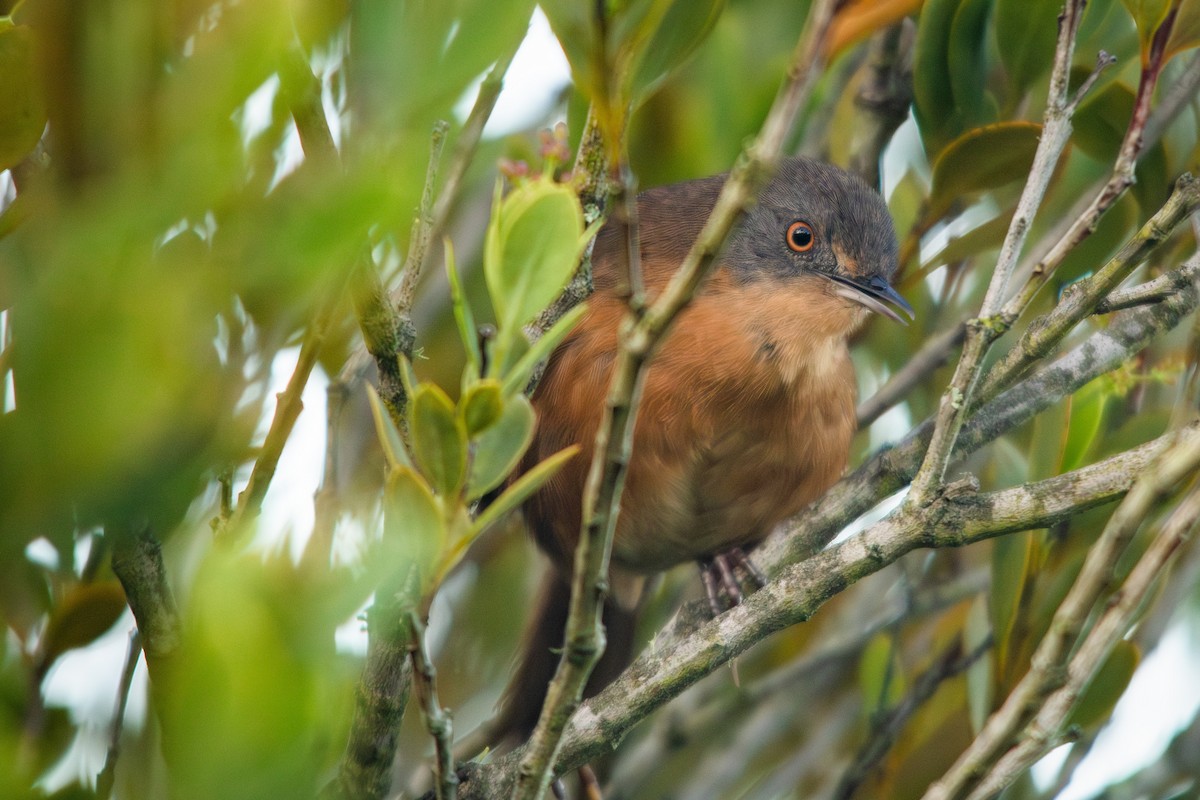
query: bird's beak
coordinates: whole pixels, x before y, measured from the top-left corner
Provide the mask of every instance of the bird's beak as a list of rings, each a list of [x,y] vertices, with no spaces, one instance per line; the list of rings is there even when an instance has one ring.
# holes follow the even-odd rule
[[[908,302],[881,276],[873,276],[863,282],[835,274],[823,273],[837,284],[835,291],[839,296],[857,303],[872,311],[883,315],[905,326],[909,323],[884,302],[904,312],[911,319],[915,319],[914,311]]]

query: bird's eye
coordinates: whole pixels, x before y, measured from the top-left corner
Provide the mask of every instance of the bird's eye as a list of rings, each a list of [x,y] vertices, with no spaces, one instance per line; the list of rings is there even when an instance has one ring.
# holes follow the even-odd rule
[[[812,227],[809,223],[802,221],[794,221],[788,228],[786,238],[789,247],[796,252],[806,252],[812,249],[815,242],[815,235]]]

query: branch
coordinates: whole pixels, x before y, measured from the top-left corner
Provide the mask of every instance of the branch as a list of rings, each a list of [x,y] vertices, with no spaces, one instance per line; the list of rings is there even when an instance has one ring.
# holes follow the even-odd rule
[[[128,603],[136,621],[147,663],[151,686],[161,690],[170,670],[172,660],[179,650],[181,637],[178,610],[168,582],[160,543],[146,531],[132,533],[122,532],[114,535],[111,568],[125,590]]]
[[[874,725],[871,735],[858,752],[843,776],[832,796],[836,800],[850,800],[858,789],[885,756],[913,714],[932,697],[943,682],[964,672],[993,646],[990,636],[970,653],[962,653],[962,641],[957,639],[936,659],[933,665],[918,676],[906,696],[878,722]]]
[[[1080,97],[1068,98],[1069,74],[1075,39],[1084,5],[1082,0],[1068,0],[1060,17],[1059,34],[1043,127],[1031,170],[1011,221],[977,319],[969,323],[964,347],[953,377],[939,404],[934,431],[923,463],[913,483],[907,502],[920,507],[932,502],[945,476],[955,443],[970,407],[984,357],[993,343],[1013,321],[1000,315],[1012,272],[1055,169],[1072,131],[1071,118]]]
[[[417,697],[427,729],[434,741],[436,756],[434,766],[436,800],[455,800],[457,794],[458,778],[455,771],[451,745],[453,740],[452,723],[449,713],[441,706],[436,689],[436,669],[425,646],[426,630],[415,611],[410,609],[407,616],[410,633],[408,649],[411,661]]]
[[[339,509],[338,473],[339,423],[342,412],[350,396],[349,387],[339,379],[330,381],[326,389],[326,434],[324,464],[320,486],[314,495],[314,519],[312,531],[301,557],[301,565],[309,572],[326,572],[329,568],[333,541]]]
[[[1132,624],[1146,599],[1200,519],[1200,489],[1195,489],[1181,502],[1087,635],[1081,636],[1090,616],[1112,588],[1114,566],[1145,519],[1155,511],[1181,481],[1192,478],[1200,465],[1200,428],[1193,426],[1166,437],[1171,442],[1152,462],[1111,517],[1098,541],[1089,549],[1083,568],[1055,615],[1032,660],[1030,670],[991,717],[971,745],[944,776],[925,794],[925,800],[982,799],[993,797],[1054,745],[1068,714],[1109,652]]]
[[[876,33],[870,44],[865,78],[855,97],[856,120],[853,127],[849,170],[858,175],[877,190],[881,188],[880,163],[883,152],[896,130],[906,120],[912,100],[911,64],[906,63],[911,49],[913,36],[902,21]]]
[[[675,276],[644,314],[630,313],[623,326],[604,416],[596,436],[595,451],[585,487],[582,528],[576,553],[564,652],[546,698],[539,721],[522,760],[513,798],[540,798],[549,786],[564,728],[579,704],[583,687],[604,646],[600,612],[606,590],[609,557],[644,371],[657,342],[665,335],[676,314],[689,303],[701,280],[711,269],[725,239],[775,167],[787,135],[820,69],[822,42],[833,14],[834,2],[824,0],[814,5],[782,90],[768,114],[759,137],[731,173],[718,198],[714,210]]]
[[[1091,277],[1073,284],[1064,293],[1061,301],[1047,314],[1031,323],[1015,348],[1004,356],[989,372],[980,391],[981,397],[989,397],[1009,384],[1031,365],[1043,358],[1079,323],[1092,314],[1104,298],[1132,273],[1158,244],[1166,239],[1178,225],[1200,207],[1200,181],[1185,173],[1176,183],[1174,191],[1163,206],[1122,248],[1107,264]],[[1194,257],[1179,271],[1187,277],[1177,277],[1178,281],[1190,283],[1196,273],[1198,257]]]
[[[129,633],[129,641],[125,663],[121,675],[117,695],[117,701],[110,731],[108,749],[104,765],[97,778],[96,796],[102,800],[107,800],[111,795],[115,779],[115,770],[120,751],[120,743],[126,709],[134,672],[142,651],[140,633],[136,627]]]
[[[860,404],[857,411],[858,428],[863,429],[869,426],[904,397],[915,387],[922,384],[938,369],[948,361],[953,350],[961,344],[966,336],[967,322],[963,321],[927,340],[916,354],[909,358],[902,369],[893,376],[871,397]]]

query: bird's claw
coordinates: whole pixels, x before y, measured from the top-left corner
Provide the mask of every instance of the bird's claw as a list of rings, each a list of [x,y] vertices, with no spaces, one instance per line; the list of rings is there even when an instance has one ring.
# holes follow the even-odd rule
[[[699,560],[700,572],[710,607],[714,617],[731,608],[741,604],[745,598],[736,571],[739,567],[745,574],[748,581],[757,589],[765,585],[766,579],[739,546],[722,553]]]

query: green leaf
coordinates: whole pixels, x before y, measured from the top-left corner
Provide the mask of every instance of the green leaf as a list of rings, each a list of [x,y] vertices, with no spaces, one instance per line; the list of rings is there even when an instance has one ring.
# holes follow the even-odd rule
[[[632,80],[632,99],[636,106],[651,95],[674,71],[680,67],[711,32],[724,10],[725,0],[674,0],[652,36],[638,64]]]
[[[1012,215],[1015,211],[1015,207],[1007,210],[1003,213],[962,234],[949,239],[944,247],[929,260],[925,266],[936,264],[952,264],[989,250],[999,248],[1002,244],[1011,222]]]
[[[860,694],[864,708],[869,715],[888,709],[904,695],[904,684],[896,657],[893,636],[881,633],[875,636],[864,649],[859,664],[859,678]]]
[[[506,397],[523,390],[528,383],[537,364],[548,358],[553,351],[566,337],[585,314],[587,310],[586,303],[581,303],[568,311],[535,342],[527,350],[504,376],[503,393]]]
[[[947,57],[952,94],[957,112],[963,124],[975,126],[996,119],[996,110],[986,90],[988,66],[987,32],[992,0],[963,0],[952,21]]]
[[[95,641],[117,622],[127,607],[125,595],[119,582],[111,580],[77,585],[71,588],[50,616],[42,640],[42,659],[39,668],[44,671],[60,656],[68,650],[83,647]]]
[[[1059,472],[1063,473],[1071,471],[1081,466],[1095,443],[1100,432],[1108,397],[1105,383],[1101,381],[1093,381],[1069,398],[1070,418],[1068,432]]]
[[[1093,728],[1107,719],[1127,687],[1140,661],[1140,651],[1136,644],[1127,640],[1120,640],[1088,684],[1067,718],[1066,727]]]
[[[473,367],[476,375],[482,372],[482,359],[474,317],[461,285],[457,270],[453,247],[450,239],[446,238],[444,242],[446,266],[450,289],[453,312],[457,327],[470,363]]]
[[[1130,87],[1114,81],[1086,98],[1081,104],[1074,118],[1074,133],[1072,140],[1088,155],[1102,162],[1111,163],[1119,149],[1132,115],[1135,102],[1135,93]],[[1161,206],[1169,194],[1169,181],[1165,150],[1161,142],[1140,154],[1135,169],[1136,180],[1132,190],[1147,217]]]
[[[434,384],[422,383],[417,389],[410,406],[410,434],[416,461],[436,492],[444,498],[455,498],[462,487],[465,476],[467,457],[467,434],[463,423],[456,414],[454,405],[442,389]]]
[[[439,502],[424,479],[412,469],[401,466],[390,470],[385,490],[384,531],[383,547],[386,559],[396,565],[413,565],[418,569],[424,587],[432,577],[435,564],[446,546],[449,537],[446,522]]]
[[[959,126],[949,70],[949,51],[952,27],[960,0],[926,0],[919,19],[915,46],[913,72],[914,112],[927,152],[937,152],[946,141],[953,137]]]
[[[577,196],[570,187],[547,180],[527,182],[513,190],[501,203],[488,228],[484,259],[485,277],[496,313],[499,330],[498,340],[509,341],[520,334],[520,327],[530,321],[559,295],[575,271],[583,246],[584,229],[582,211]]]
[[[1166,17],[1171,4],[1171,0],[1122,0],[1123,4],[1129,12],[1133,18],[1139,34],[1139,38],[1144,60],[1149,48],[1149,44],[1155,33]]]
[[[1182,0],[1179,6],[1171,33],[1168,39],[1164,54],[1164,63],[1179,53],[1200,46],[1200,0]]]
[[[994,658],[996,666],[996,675],[1001,678],[1008,674],[1010,644],[1032,562],[1034,543],[1032,532],[1022,532],[1000,537],[994,540],[992,552],[991,585],[989,597],[989,610],[994,638]]]
[[[511,485],[477,518],[473,527],[473,535],[478,535],[506,514],[513,510],[551,478],[564,463],[578,453],[580,447],[573,445],[548,457],[527,472]]]
[[[41,93],[41,81],[34,68],[34,34],[28,26],[16,25],[0,31],[0,170],[4,170],[17,164],[34,148],[40,139],[47,122],[46,109]]]
[[[483,379],[470,385],[460,403],[459,407],[461,411],[467,434],[472,437],[491,426],[499,419],[504,407],[500,383],[493,379]]]
[[[1023,96],[1033,83],[1049,71],[1052,65],[1057,41],[1057,17],[1062,8],[1062,0],[996,0],[994,27],[1000,59],[1007,73],[1017,98]]]
[[[1041,130],[1041,125],[1027,122],[1009,121],[986,126],[969,131],[951,142],[938,156],[933,165],[930,205],[932,213],[942,214],[958,199],[965,195],[996,188],[1027,177],[1034,158]]]
[[[378,438],[384,451],[385,458],[390,469],[400,466],[412,468],[413,466],[404,442],[391,417],[374,387],[367,383],[367,395]]]
[[[978,658],[968,669],[966,675],[968,712],[973,732],[977,732],[981,730],[992,710],[993,696],[993,662],[995,654],[994,649],[991,657]],[[969,652],[973,652],[993,633],[989,622],[988,605],[982,594],[976,596],[969,609],[964,627],[964,649]]]
[[[503,412],[498,420],[474,441],[474,453],[468,485],[468,499],[477,499],[499,485],[512,471],[529,445],[533,435],[535,416],[532,406],[524,395],[515,394],[504,405]]]

